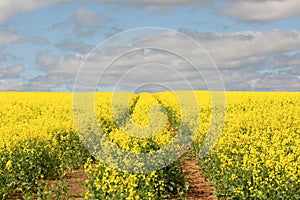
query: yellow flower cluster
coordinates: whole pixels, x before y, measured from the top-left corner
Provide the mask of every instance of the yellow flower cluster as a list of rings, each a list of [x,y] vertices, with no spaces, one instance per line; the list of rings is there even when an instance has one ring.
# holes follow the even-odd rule
[[[77,167],[83,164],[87,157],[88,153],[79,142],[79,138],[74,127],[72,115],[72,94],[62,93],[40,93],[36,92],[28,93],[0,92],[0,107],[0,169],[1,173],[0,184],[0,199],[10,199],[14,193],[21,193],[25,196],[33,196],[37,189],[45,190],[42,179],[53,179],[62,177],[70,167]]]
[[[240,199],[298,199],[300,196],[300,123],[300,93],[257,93],[227,92],[227,101],[225,126],[217,144],[209,156],[205,159],[201,160],[203,173],[210,177],[214,183],[220,197],[224,198],[233,197]]]
[[[157,198],[158,194],[163,192],[165,189],[164,180],[158,180],[158,175],[156,170],[149,174],[133,174],[126,171],[120,171],[104,165],[100,163],[96,164],[96,165],[91,163],[91,160],[88,160],[86,167],[86,172],[89,174],[90,178],[87,182],[88,190],[89,190],[86,194],[86,199],[124,199],[128,200],[139,199],[152,199]]]
[[[4,147],[9,148],[26,141],[29,139],[37,138],[43,140],[52,140],[52,132],[61,130],[67,132],[74,130],[72,115],[72,94],[60,93],[3,93],[2,91],[0,101],[0,132],[1,136],[0,141],[0,150]]]
[[[109,139],[106,150],[110,148],[109,142],[115,143],[118,147],[128,152],[138,155],[142,153],[150,153],[169,143],[172,139],[175,132],[171,129],[172,125],[169,121],[167,111],[162,107],[157,99],[154,95],[147,93],[142,93],[138,95],[134,95],[126,93],[116,93],[112,94],[107,94],[106,98],[103,98],[103,94],[96,94],[95,102],[98,121],[104,133]],[[88,192],[85,199],[160,199],[170,196],[170,193],[178,191],[175,187],[181,188],[183,184],[183,176],[178,162],[171,163],[172,168],[170,167],[162,169],[154,170],[150,173],[134,173],[119,169],[117,165],[108,166],[101,162],[95,164],[89,161],[86,165],[86,171],[90,177],[87,183]],[[136,161],[128,157],[113,156],[114,152],[109,152],[105,163],[110,163],[112,159],[116,159],[123,165],[134,168],[141,164],[136,157]],[[167,186],[171,181],[174,186]],[[174,175],[175,168],[178,175]],[[155,162],[161,162],[157,159]],[[172,191],[168,188],[171,187]]]

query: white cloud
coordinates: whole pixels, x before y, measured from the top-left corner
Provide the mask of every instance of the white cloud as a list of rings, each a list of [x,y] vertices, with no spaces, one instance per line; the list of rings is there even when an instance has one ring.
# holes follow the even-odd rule
[[[260,77],[256,79],[253,79],[251,83],[251,89],[254,90],[262,90],[281,91],[299,91],[300,85],[300,79],[299,79],[296,77],[292,77],[288,75],[278,75],[270,74],[272,75],[268,75]]]
[[[184,0],[186,1],[178,0],[163,0],[165,1],[157,0],[126,0],[126,3],[129,4],[138,4],[155,5],[159,5],[176,6],[181,6],[193,4],[202,5],[206,5],[213,1],[209,0]],[[102,0],[102,2],[110,2],[114,3],[118,2],[120,3],[124,3],[124,1],[122,0]],[[96,1],[98,0],[93,0]]]
[[[100,15],[97,13],[87,8],[82,7],[78,9],[75,14],[74,19],[75,24],[79,25],[79,26],[83,25],[84,26],[88,26],[97,25],[101,20]]]
[[[150,47],[163,43],[168,52],[149,49],[129,52],[117,60],[102,74],[107,64],[126,51],[127,46],[116,46],[105,49],[105,52],[95,52],[85,63],[84,73],[82,73],[82,83],[88,84],[102,75],[102,83],[106,86],[114,85],[121,80],[121,86],[129,88],[133,88],[146,82],[159,82],[174,88],[187,88],[186,82],[190,82],[195,88],[207,89],[203,80],[199,74],[190,65],[179,56],[187,57],[198,61],[200,71],[205,78],[213,82],[215,75],[211,74],[211,69],[205,54],[193,48],[187,43],[182,42],[182,38],[175,38],[170,34],[165,34],[161,33],[151,37],[146,36],[133,39],[130,45],[137,48],[145,46]],[[221,71],[227,89],[239,90],[246,89],[256,89],[260,90],[269,88],[273,90],[283,88],[280,86],[271,84],[277,84],[288,83],[291,79],[291,84],[285,86],[290,90],[297,90],[298,84],[293,73],[296,71],[286,71],[285,74],[278,74],[274,73],[280,81],[274,81],[275,77],[266,76],[260,72],[272,68],[270,60],[274,60],[280,55],[285,58],[281,60],[281,65],[289,65],[298,63],[298,59],[296,55],[292,58],[283,56],[288,52],[294,51],[300,49],[300,33],[296,31],[290,30],[250,31],[225,34],[193,32],[184,31],[195,39],[206,48]],[[39,54],[37,61],[47,74],[46,80],[53,84],[62,85],[67,83],[71,89],[77,72],[86,55],[72,55],[54,56],[50,54]],[[182,52],[186,55],[176,55],[176,52]],[[57,75],[56,78],[48,78]],[[41,81],[41,79],[35,81]]]
[[[298,65],[297,67],[293,67],[290,71],[290,75],[291,74],[295,76],[300,79],[299,76],[300,78],[300,68]]]
[[[300,53],[295,53],[295,54],[291,56],[287,55],[283,55],[278,57],[274,60],[274,63],[275,67],[280,68],[293,67],[297,66],[300,70]]]
[[[19,91],[24,89],[23,85],[25,84],[21,81],[14,81],[10,80],[0,79],[0,91]]]
[[[20,78],[21,73],[25,70],[24,66],[20,65],[13,65],[15,66],[10,66],[6,67],[0,66],[0,91],[17,91],[22,90],[24,89],[23,84],[24,86],[24,83]]]
[[[37,56],[36,60],[39,65],[42,66],[45,71],[57,74],[75,74],[81,65],[82,59],[74,55],[69,55],[57,57],[47,54],[44,53]]]
[[[5,0],[0,0],[0,24],[4,23],[11,17],[17,15],[21,13],[25,13],[29,12],[49,6],[58,4],[62,3],[75,2],[70,0],[53,0],[49,1],[39,0],[19,0],[17,4],[15,1]],[[184,0],[186,1],[178,0],[166,0],[162,1],[156,0],[129,0],[125,1],[121,0],[87,0],[90,2],[114,3],[120,3],[128,5],[140,6],[151,7],[149,8],[164,6],[169,7],[177,6],[194,5],[197,7],[205,6],[211,4],[217,0]],[[80,21],[86,23],[86,22],[90,23],[90,22],[94,23],[95,21],[91,18],[95,14],[85,10],[80,10],[78,14],[79,16],[85,13],[88,17],[84,19],[81,18]],[[75,0],[78,1],[84,1],[82,0]]]
[[[65,74],[50,74],[46,75],[39,75],[30,80],[29,81],[28,83],[24,84],[23,88],[26,90],[41,91],[50,91],[54,88],[57,88],[61,86],[66,84],[70,85],[73,83],[74,79],[74,77],[70,78]]]
[[[247,31],[230,33],[226,34],[220,33],[206,33],[181,29],[181,31],[191,37],[198,41],[201,45],[205,47],[214,60],[221,69],[227,69],[244,68],[245,66],[261,64],[270,57],[286,53],[287,52],[300,49],[300,32],[292,30],[279,30],[257,31]],[[170,49],[184,48],[192,54],[193,52],[187,47],[177,47],[179,44],[170,37],[164,41]],[[156,41],[150,40],[149,45]],[[195,56],[199,56],[196,53]]]
[[[95,33],[99,28],[101,20],[102,20],[100,14],[97,13],[90,9],[83,7],[81,7],[76,11],[72,21],[73,21],[74,25],[73,33],[77,36],[80,37],[88,37]]]
[[[90,0],[94,2],[101,1],[99,2],[116,3],[120,3],[128,5],[139,6],[143,6],[152,10],[156,11],[158,9],[160,12],[162,8],[160,7],[170,7],[183,6],[192,5],[196,8],[199,8],[207,6],[212,4],[218,0],[184,0],[186,1],[178,0],[166,0],[162,1],[158,0],[125,0],[127,1],[121,0]]]
[[[274,21],[287,18],[291,18],[300,16],[300,0],[235,0],[233,1],[229,1],[225,3],[225,5],[221,7],[220,12],[223,15],[230,16],[235,18],[240,21],[255,22],[267,22]]]
[[[24,66],[20,65],[14,65],[16,66],[2,67],[0,65],[0,78],[3,79],[9,79],[18,78],[23,71],[25,70]]]
[[[19,33],[15,32],[17,31],[5,30],[0,30],[0,50],[4,48],[5,48],[6,45],[20,41],[21,38],[20,37]]]
[[[223,15],[234,17],[241,21],[260,22],[265,22],[274,21],[282,19],[300,16],[299,8],[300,6],[300,1],[296,0],[233,0],[225,2],[225,5],[221,6],[220,13]],[[214,3],[221,0],[166,0],[162,1],[158,0],[129,0],[125,1],[121,0],[89,0],[89,2],[115,3],[119,3],[123,5],[140,6],[144,7],[151,11],[163,11],[173,7],[191,5],[195,9],[214,4]],[[19,0],[17,4],[14,1],[2,0],[0,2],[0,24],[4,23],[12,16],[28,12],[52,5],[63,3],[74,2],[69,0],[53,0],[49,1],[31,0]],[[82,8],[77,13],[75,17],[80,22],[86,24],[93,24],[99,22],[99,16],[89,10],[86,10]],[[75,0],[79,2],[84,0]]]
[[[3,23],[9,18],[15,15],[22,13],[24,13],[39,9],[47,6],[56,4],[62,2],[67,2],[70,0],[53,0],[49,1],[31,0],[19,0],[17,4],[15,1],[1,0],[0,3],[0,24]]]

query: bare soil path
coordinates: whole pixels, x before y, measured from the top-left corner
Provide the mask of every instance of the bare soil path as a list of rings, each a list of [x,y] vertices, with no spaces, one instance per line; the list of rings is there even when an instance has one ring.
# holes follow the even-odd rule
[[[196,157],[190,153],[187,153],[187,155],[181,158],[182,163],[182,167],[185,177],[185,181],[189,183],[189,188],[188,192],[184,195],[185,199],[190,200],[218,200],[214,195],[214,191],[209,181],[201,176],[200,170]],[[85,191],[86,193],[85,183],[87,179],[87,175],[85,173],[83,168],[78,169],[70,171],[66,176],[66,183],[68,187],[67,199],[80,200],[84,199]],[[173,200],[180,199],[179,195],[176,195],[169,200]],[[14,196],[18,198],[18,195]]]
[[[196,157],[191,153],[187,153],[187,155],[182,157],[181,159],[182,163],[182,169],[184,173],[185,179],[185,181],[189,183],[189,188],[188,192],[184,195],[185,199],[190,200],[217,200],[217,199],[214,195],[214,191],[209,181],[201,176],[200,168],[197,161]],[[177,196],[171,198],[172,200],[177,199],[181,199]]]
[[[181,158],[182,163],[182,167],[185,177],[185,181],[189,183],[189,191],[183,196],[189,200],[218,200],[214,195],[214,191],[211,185],[207,179],[202,177],[199,166],[196,157],[190,153],[189,153]],[[78,169],[71,172],[67,174],[67,183],[69,187],[68,198],[77,200],[85,198],[84,197],[85,190],[84,185],[87,178],[86,174],[84,173],[84,169]],[[173,196],[170,200],[181,199],[177,196]]]
[[[73,170],[67,174],[66,180],[68,187],[68,194],[67,192],[68,199],[72,199],[77,200],[84,199],[85,191],[86,193],[85,183],[87,179],[87,175],[85,173],[83,168],[75,170]]]

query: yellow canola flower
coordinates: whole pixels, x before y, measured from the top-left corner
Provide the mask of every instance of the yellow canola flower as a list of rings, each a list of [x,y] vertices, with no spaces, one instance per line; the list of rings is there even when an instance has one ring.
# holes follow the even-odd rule
[[[12,166],[13,168],[12,162],[10,159],[8,162],[7,160],[6,167],[6,168],[8,171],[12,171]]]

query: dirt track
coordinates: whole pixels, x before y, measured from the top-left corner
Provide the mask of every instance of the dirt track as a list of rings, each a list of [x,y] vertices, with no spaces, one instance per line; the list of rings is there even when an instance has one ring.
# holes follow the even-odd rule
[[[189,181],[189,189],[188,193],[183,196],[187,199],[194,200],[218,200],[213,194],[213,190],[208,180],[202,177],[199,168],[196,158],[193,156],[188,155],[181,158],[182,162],[182,168],[185,175],[185,181]],[[87,178],[86,174],[85,174],[83,169],[78,169],[80,170],[75,170],[70,172],[67,176],[67,183],[69,186],[68,197],[76,200],[83,199],[85,191],[84,185]],[[171,200],[179,199],[179,197],[174,196]]]

